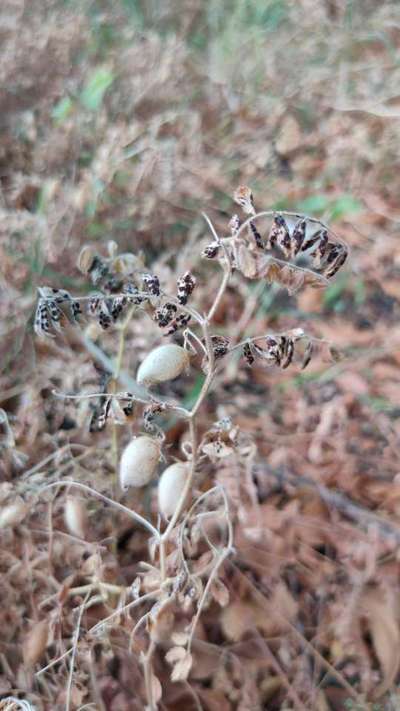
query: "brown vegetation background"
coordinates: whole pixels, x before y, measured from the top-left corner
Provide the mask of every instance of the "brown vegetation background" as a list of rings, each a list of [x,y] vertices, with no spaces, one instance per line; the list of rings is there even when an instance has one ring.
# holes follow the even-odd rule
[[[179,711],[202,708],[206,711],[315,709],[321,711],[398,709],[400,652],[399,562],[400,520],[400,327],[399,156],[400,134],[400,15],[397,0],[253,0],[113,0],[2,0],[0,11],[0,302],[1,324],[0,406],[6,411],[11,431],[3,426],[0,453],[0,495],[3,506],[21,495],[29,510],[20,525],[0,529],[0,695],[25,698],[38,709],[64,709],[69,664],[61,662],[39,678],[33,675],[70,646],[80,597],[68,597],[69,588],[83,585],[100,565],[105,580],[130,584],[139,561],[146,559],[145,537],[97,502],[88,502],[90,527],[86,545],[62,538],[64,492],[38,497],[41,484],[68,475],[107,492],[111,472],[98,453],[107,451],[107,433],[88,434],[88,406],[54,399],[53,387],[68,392],[90,391],[96,384],[92,361],[78,335],[71,334],[47,343],[35,339],[32,326],[38,286],[44,284],[86,294],[88,288],[75,265],[80,247],[88,241],[101,251],[111,238],[125,251],[142,252],[147,264],[195,269],[201,248],[210,240],[201,213],[204,209],[223,234],[234,209],[231,194],[240,183],[251,186],[258,209],[295,209],[327,221],[352,248],[347,265],[326,290],[305,289],[294,299],[272,287],[255,288],[237,277],[218,314],[220,333],[250,335],[299,326],[330,341],[339,354],[335,363],[316,360],[306,372],[248,369],[236,361],[230,362],[204,412],[205,426],[225,413],[258,443],[258,466],[247,482],[238,482],[231,464],[219,468],[217,476],[239,508],[234,555],[223,568],[230,603],[213,600],[202,618],[194,667],[188,684],[172,684],[161,655],[156,669],[165,689],[161,708]],[[96,708],[117,711],[144,709],[136,654],[128,653],[123,623],[106,641],[84,640],[76,661],[71,709]],[[135,325],[124,368],[134,374],[139,358],[160,338],[156,330]],[[218,281],[217,268],[201,264],[196,297],[206,303]],[[41,623],[47,626],[39,659],[26,648]],[[104,613],[100,605],[89,609],[84,627],[92,626]],[[172,421],[166,434],[172,449],[182,433]],[[194,378],[188,391],[174,391],[189,403],[199,386]],[[88,460],[74,461],[87,447],[95,447]],[[111,357],[116,349],[110,334],[104,348]],[[248,307],[243,321],[238,320],[242,304]],[[110,545],[111,533],[119,541],[116,550]]]

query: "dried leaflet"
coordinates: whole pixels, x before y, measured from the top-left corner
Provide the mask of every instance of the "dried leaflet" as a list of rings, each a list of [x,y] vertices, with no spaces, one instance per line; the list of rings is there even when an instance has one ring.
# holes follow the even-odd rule
[[[167,652],[165,659],[173,668],[171,674],[171,680],[174,682],[183,681],[187,680],[192,666],[193,660],[192,655],[183,647],[173,647]]]
[[[161,701],[162,695],[162,688],[161,683],[158,677],[152,672],[151,675],[151,679],[150,681],[152,689],[152,696],[155,703],[157,704]]]
[[[220,606],[221,607],[226,607],[230,601],[230,597],[229,592],[225,584],[220,580],[216,578],[213,582],[211,586],[211,595]]]
[[[382,676],[382,681],[374,690],[373,694],[376,699],[380,699],[394,683],[400,667],[400,644],[399,611],[397,600],[392,597],[376,589],[365,592],[361,600],[362,610],[365,615],[365,620],[369,630],[374,650],[380,665]]]
[[[41,658],[45,650],[48,643],[49,633],[49,622],[45,619],[34,624],[25,639],[23,646],[23,652],[24,662],[28,667],[36,664]]]

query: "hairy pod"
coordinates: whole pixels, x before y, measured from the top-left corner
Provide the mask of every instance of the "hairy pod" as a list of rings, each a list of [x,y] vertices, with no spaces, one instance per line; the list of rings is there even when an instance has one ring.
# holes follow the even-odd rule
[[[187,350],[182,347],[175,344],[168,344],[157,347],[148,354],[140,366],[137,373],[137,382],[149,386],[176,378],[188,367],[190,360],[190,356]]]
[[[175,463],[165,469],[160,478],[158,488],[158,505],[160,513],[166,518],[172,517],[185,485],[189,471],[189,465],[185,463]]]
[[[87,514],[85,505],[82,499],[74,496],[67,496],[64,512],[64,518],[65,524],[70,534],[85,540],[87,527]]]
[[[120,482],[122,489],[126,491],[130,487],[141,487],[147,484],[152,478],[156,469],[160,456],[161,450],[161,446],[160,442],[153,438],[143,435],[131,441],[124,450],[121,457],[120,466]]]
[[[4,528],[17,526],[21,522],[25,516],[27,512],[27,507],[23,500],[18,498],[13,502],[5,506],[0,507],[0,529]]]

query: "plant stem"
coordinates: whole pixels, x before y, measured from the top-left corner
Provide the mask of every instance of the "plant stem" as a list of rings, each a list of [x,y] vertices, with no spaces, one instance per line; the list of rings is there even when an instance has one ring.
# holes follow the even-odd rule
[[[88,599],[92,589],[88,590],[84,600],[80,607],[79,612],[77,623],[74,631],[72,645],[72,655],[70,663],[70,668],[68,677],[66,698],[66,702],[65,711],[69,711],[71,706],[71,698],[72,690],[73,676],[75,661],[78,645],[79,636],[82,618],[83,614],[85,610],[85,605]]]
[[[189,413],[189,429],[192,454],[189,473],[183,490],[179,499],[174,513],[164,533],[160,536],[159,544],[160,571],[162,580],[166,580],[166,544],[181,514],[193,482],[196,464],[196,456],[198,444],[195,417],[207,394],[215,374],[215,356],[209,327],[209,323],[213,317],[223,296],[231,274],[231,268],[228,255],[226,255],[226,264],[222,281],[216,296],[207,316],[203,317],[196,313],[196,319],[200,323],[203,333],[207,357],[207,363],[208,371],[200,392],[195,404]],[[214,234],[216,234],[214,229],[209,219],[205,216]]]
[[[157,529],[146,519],[139,514],[120,503],[104,495],[87,485],[71,480],[64,480],[51,483],[43,487],[42,491],[55,486],[66,486],[77,487],[94,495],[114,507],[123,512],[145,527],[156,539],[159,539],[160,535]]]
[[[145,594],[138,598],[128,603],[121,608],[116,609],[109,616],[97,623],[93,627],[89,629],[89,633],[94,634],[112,619],[118,616],[139,605],[143,602],[157,597],[157,596],[161,591],[158,589]]]
[[[231,276],[231,268],[230,262],[225,266],[223,279],[220,285],[219,290],[213,303],[208,313],[207,318],[208,323],[212,319],[220,303],[226,289],[228,283]]]
[[[124,352],[126,331],[135,310],[133,305],[128,312],[126,318],[120,327],[118,351],[110,390],[114,394],[116,391],[119,377],[121,372]],[[118,441],[118,433],[117,426],[114,420],[112,422],[112,449],[111,447],[114,472],[114,488],[116,489],[118,478],[118,464],[119,460]]]
[[[142,663],[144,672],[145,682],[147,701],[147,707],[149,711],[157,711],[157,706],[154,701],[153,691],[152,676],[153,675],[152,668],[152,657],[154,653],[155,649],[155,642],[152,638],[150,641],[149,647],[145,655],[142,655]]]

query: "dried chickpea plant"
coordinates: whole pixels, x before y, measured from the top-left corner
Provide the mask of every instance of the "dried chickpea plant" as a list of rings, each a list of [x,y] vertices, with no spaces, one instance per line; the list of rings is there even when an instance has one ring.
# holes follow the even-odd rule
[[[216,405],[212,415],[212,393],[229,361],[240,355],[240,367],[251,368],[255,362],[265,367],[305,369],[317,353],[331,354],[329,344],[297,326],[286,331],[246,335],[235,330],[218,333],[218,313],[228,298],[233,278],[283,287],[292,295],[305,286],[324,288],[344,264],[348,247],[328,227],[315,219],[292,213],[257,212],[250,189],[242,186],[233,195],[244,216],[232,216],[227,235],[218,235],[208,215],[203,215],[212,240],[198,252],[202,263],[172,277],[172,270],[149,271],[140,255],[118,253],[117,243],[108,242],[106,254],[100,254],[87,244],[78,255],[78,267],[90,283],[89,292],[81,296],[45,285],[40,287],[34,326],[39,341],[53,343],[78,340],[94,358],[98,387],[88,392],[64,392],[54,388],[52,398],[75,407],[94,444],[74,457],[76,478],[63,477],[62,455],[56,476],[41,487],[39,496],[48,502],[50,527],[53,508],[63,505],[66,530],[72,541],[86,541],[89,526],[90,496],[108,506],[100,515],[110,517],[109,532],[112,540],[114,518],[120,515],[146,538],[145,553],[128,585],[113,577],[111,558],[118,553],[114,543],[90,543],[77,583],[65,583],[61,591],[43,604],[47,620],[35,622],[26,643],[30,666],[36,666],[51,638],[61,653],[35,673],[39,684],[51,683],[53,673],[67,673],[66,691],[61,701],[67,711],[79,706],[81,689],[93,674],[93,657],[105,657],[116,643],[134,656],[137,699],[149,711],[155,711],[163,700],[163,686],[159,676],[168,667],[171,682],[183,682],[186,691],[194,663],[199,623],[212,601],[226,608],[230,593],[224,581],[224,564],[235,556],[235,525],[245,517],[241,497],[249,498],[256,509],[258,499],[251,473],[257,465],[257,448],[252,434],[243,430]],[[25,497],[3,509],[1,527],[19,523],[28,505],[33,471],[23,477]],[[61,606],[75,600],[70,648],[61,652],[56,598]],[[214,298],[198,286],[210,261],[218,263],[222,274]],[[223,486],[218,475],[232,455],[235,463]],[[135,358],[136,378],[130,374],[131,357]],[[186,382],[193,388],[191,397],[185,395]],[[164,430],[172,422],[173,440]],[[146,349],[147,329],[151,346]],[[88,484],[88,467],[93,472]]]

